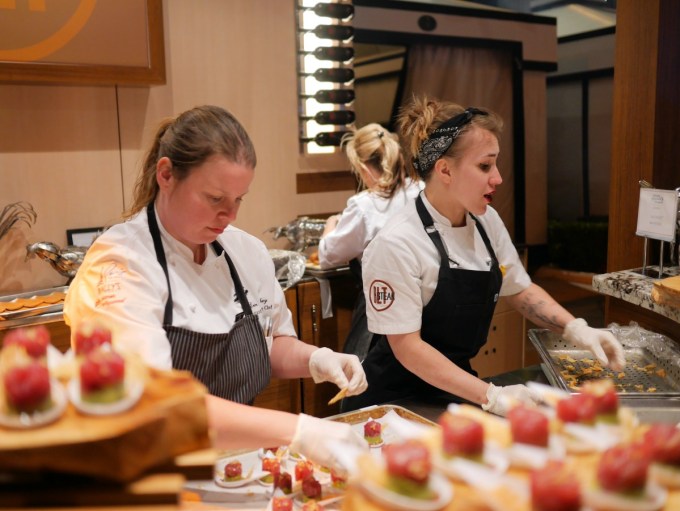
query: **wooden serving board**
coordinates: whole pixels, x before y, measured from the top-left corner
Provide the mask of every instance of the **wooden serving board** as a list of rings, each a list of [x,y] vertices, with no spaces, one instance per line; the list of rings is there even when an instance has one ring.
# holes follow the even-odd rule
[[[100,416],[83,415],[69,403],[63,416],[54,423],[34,429],[19,430],[0,427],[0,473],[32,472],[41,471],[81,475],[121,482],[131,481],[153,467],[172,464],[177,455],[210,447],[207,413],[204,400],[207,389],[187,372],[150,370],[143,395],[130,410],[116,415]]]

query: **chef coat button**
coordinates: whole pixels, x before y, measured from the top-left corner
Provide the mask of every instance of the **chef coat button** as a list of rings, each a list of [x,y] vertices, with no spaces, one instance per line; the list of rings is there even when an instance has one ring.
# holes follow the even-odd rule
[[[196,311],[196,306],[194,304],[190,304],[192,305],[189,305],[189,308],[192,313],[195,313]]]
[[[176,264],[175,259],[174,257],[170,257],[169,259],[169,263],[174,267]]]
[[[499,295],[497,292],[494,296],[494,303],[498,301]]]

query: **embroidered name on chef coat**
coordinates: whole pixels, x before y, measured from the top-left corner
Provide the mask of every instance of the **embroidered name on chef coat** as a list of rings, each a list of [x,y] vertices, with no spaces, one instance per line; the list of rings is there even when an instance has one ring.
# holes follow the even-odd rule
[[[100,272],[100,276],[97,285],[97,294],[95,303],[95,307],[105,307],[112,304],[124,302],[126,300],[122,295],[122,289],[123,277],[126,273],[126,269],[117,262],[113,262],[104,265]]]
[[[370,286],[370,303],[375,310],[380,312],[388,309],[394,302],[395,294],[393,289],[387,282],[380,280],[374,280]]]

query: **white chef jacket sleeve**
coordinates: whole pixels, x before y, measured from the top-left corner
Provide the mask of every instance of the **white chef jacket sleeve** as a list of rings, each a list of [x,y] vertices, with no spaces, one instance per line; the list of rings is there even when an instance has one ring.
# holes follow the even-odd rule
[[[363,282],[369,331],[378,334],[403,334],[420,331],[423,306],[421,291],[421,263],[418,259],[413,247],[409,246],[408,240],[395,238],[392,232],[384,231],[367,246],[362,262]]]
[[[138,353],[147,364],[160,369],[170,369],[172,365],[170,346],[162,326],[164,310],[167,297],[167,285],[162,268],[155,260],[155,255],[145,254],[120,243],[102,234],[89,249],[84,260],[68,290],[64,308],[65,321],[71,326],[72,338],[80,322],[93,318],[106,322],[111,328],[116,347],[121,350]]]
[[[516,294],[531,286],[531,279],[526,271],[522,262],[506,228],[497,212],[490,209],[486,216],[490,222],[489,229],[492,233],[493,244],[499,264],[504,268],[505,272],[500,293],[501,296],[508,296]]]
[[[332,268],[346,264],[351,260],[357,257],[361,257],[366,246],[370,240],[367,237],[367,221],[364,211],[360,208],[357,200],[353,197],[348,200],[347,206],[342,213],[336,228],[322,239],[319,244],[319,264],[322,269]]]
[[[286,302],[285,294],[275,275],[275,269],[273,261],[267,254],[270,263],[272,276],[271,281],[273,298],[272,337],[286,336],[297,338],[291,312]],[[270,351],[271,353],[271,346],[269,346]]]

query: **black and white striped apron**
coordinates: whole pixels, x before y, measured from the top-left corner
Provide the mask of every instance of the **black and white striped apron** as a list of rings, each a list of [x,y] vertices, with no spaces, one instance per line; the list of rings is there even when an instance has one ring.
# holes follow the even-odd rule
[[[165,308],[163,326],[170,344],[173,368],[189,371],[208,388],[211,394],[240,403],[251,403],[262,389],[269,383],[271,376],[271,363],[265,337],[257,316],[253,314],[244,289],[233,263],[221,245],[215,240],[211,245],[217,256],[223,254],[228,265],[235,288],[237,301],[240,302],[243,312],[238,314],[230,332],[213,334],[196,332],[186,329],[172,326],[173,316],[173,305],[167,263],[152,201],[147,208],[149,228],[154,243],[157,259],[165,274],[168,287],[168,297]]]

